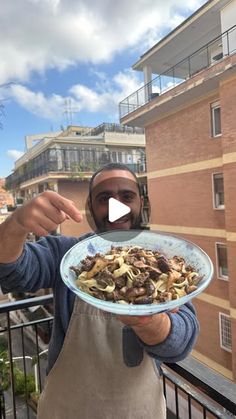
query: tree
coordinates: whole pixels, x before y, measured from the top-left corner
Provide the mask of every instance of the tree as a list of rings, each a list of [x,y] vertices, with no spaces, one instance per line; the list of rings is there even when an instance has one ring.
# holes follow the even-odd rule
[[[8,99],[4,98],[1,98],[0,96],[0,129],[4,128],[3,127],[2,119],[5,115],[5,108],[3,102],[4,101]],[[12,82],[7,82],[9,83],[0,84],[0,89],[4,89],[9,87],[13,84],[15,83]]]

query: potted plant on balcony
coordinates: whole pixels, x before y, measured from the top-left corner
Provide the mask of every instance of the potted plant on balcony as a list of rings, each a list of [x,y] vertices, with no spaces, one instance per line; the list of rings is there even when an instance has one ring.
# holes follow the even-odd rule
[[[13,361],[13,365],[14,385],[15,395],[19,396],[24,395],[28,399],[31,393],[35,392],[35,378],[33,373],[28,373],[24,374],[24,372],[17,366],[15,361]],[[8,353],[6,349],[5,349],[0,352],[0,388],[4,391],[8,390],[10,386],[11,382],[10,373],[10,365]]]

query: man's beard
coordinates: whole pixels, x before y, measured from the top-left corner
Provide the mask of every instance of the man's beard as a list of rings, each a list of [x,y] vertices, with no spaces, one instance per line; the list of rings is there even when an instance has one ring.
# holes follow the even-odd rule
[[[111,230],[107,224],[108,219],[107,217],[101,221],[96,219],[96,217],[92,208],[90,208],[90,211],[92,216],[98,232],[100,233],[104,232],[109,231]],[[131,219],[131,225],[129,229],[132,230],[139,229],[143,229],[142,224],[142,212],[141,209],[139,215],[135,217],[131,214],[130,221]]]

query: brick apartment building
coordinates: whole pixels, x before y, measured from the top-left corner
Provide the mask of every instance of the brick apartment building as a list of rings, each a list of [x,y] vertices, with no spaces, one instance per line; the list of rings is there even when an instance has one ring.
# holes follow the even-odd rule
[[[145,127],[146,140],[147,172],[149,196],[152,208],[150,229],[174,233],[194,242],[207,252],[213,261],[215,269],[214,277],[208,288],[194,300],[201,326],[200,336],[193,352],[194,357],[231,380],[236,381],[236,190],[236,0],[210,0],[191,16],[143,55],[133,66],[133,70],[144,71],[144,87],[120,102],[120,116],[123,124]]]

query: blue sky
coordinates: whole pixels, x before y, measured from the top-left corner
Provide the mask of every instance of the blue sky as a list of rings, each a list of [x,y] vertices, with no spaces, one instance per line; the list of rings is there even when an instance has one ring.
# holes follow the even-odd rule
[[[52,131],[57,131],[71,123],[86,126],[96,126],[103,122],[119,122],[118,111],[118,102],[143,85],[143,77],[141,73],[132,70],[131,66],[138,60],[140,56],[157,42],[167,33],[207,1],[201,0],[168,0],[164,2],[160,0],[99,0],[95,1],[89,0],[0,0],[0,31],[1,35],[0,54],[1,58],[0,73],[0,101],[4,106],[4,115],[0,117],[2,128],[0,132],[0,177],[8,176],[14,167],[14,161],[25,151],[25,136]],[[66,104],[70,103],[74,113],[69,116],[66,112]]]

